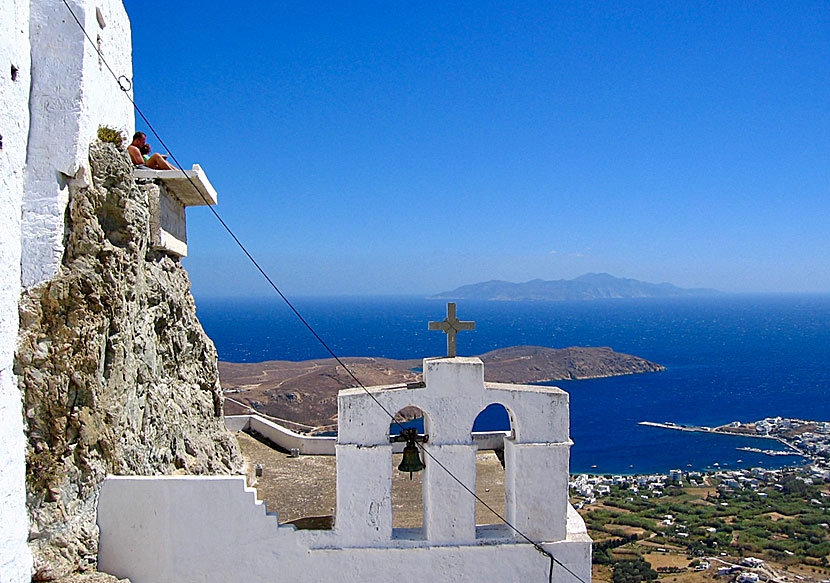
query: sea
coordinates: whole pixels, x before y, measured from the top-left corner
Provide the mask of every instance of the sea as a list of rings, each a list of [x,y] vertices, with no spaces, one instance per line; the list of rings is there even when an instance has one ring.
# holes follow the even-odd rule
[[[734,421],[749,422],[773,415],[830,422],[830,295],[725,295],[702,298],[616,299],[575,302],[531,302],[457,301],[459,319],[476,321],[476,330],[458,333],[458,354],[470,356],[509,346],[532,345],[559,348],[573,346],[606,346],[665,365],[664,372],[548,383],[566,390],[570,394],[571,473],[624,474],[665,473],[671,469],[698,470],[796,466],[807,462],[799,456],[772,456],[735,449],[742,446],[782,450],[786,447],[772,440],[676,431],[639,425],[640,421],[716,426]],[[428,330],[428,322],[445,318],[446,302],[416,297],[381,297],[294,298],[291,302],[338,356],[369,356],[402,359],[446,355],[446,335]],[[324,358],[330,356],[281,299],[199,299],[196,308],[204,328],[215,343],[221,360],[240,362]],[[475,430],[502,428],[508,421],[497,411],[478,419]]]

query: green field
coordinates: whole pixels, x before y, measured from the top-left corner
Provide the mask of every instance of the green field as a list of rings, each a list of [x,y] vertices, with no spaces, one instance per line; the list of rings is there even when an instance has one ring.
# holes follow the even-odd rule
[[[719,488],[719,479],[709,476],[707,487],[666,486],[663,496],[644,499],[624,487],[614,486],[609,494],[584,507],[581,512],[595,541],[594,550],[594,563],[619,567],[620,560],[636,559],[656,547],[662,547],[675,553],[684,552],[689,560],[704,556],[719,556],[724,553],[733,558],[753,556],[784,565],[801,565],[814,568],[818,580],[827,576],[830,559],[830,499],[827,495],[829,485],[809,485],[792,475],[785,475],[775,483],[764,484],[756,490]],[[629,572],[631,568],[614,570]]]

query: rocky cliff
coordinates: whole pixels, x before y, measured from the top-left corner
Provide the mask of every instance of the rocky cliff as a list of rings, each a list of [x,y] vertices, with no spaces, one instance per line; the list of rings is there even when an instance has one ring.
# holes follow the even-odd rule
[[[15,370],[24,393],[28,441],[27,460],[27,490],[31,525],[30,542],[35,558],[35,580],[47,580],[94,566],[97,549],[95,510],[99,486],[107,474],[231,473],[241,470],[241,456],[235,438],[224,427],[216,351],[196,317],[188,276],[177,260],[151,249],[147,198],[136,186],[126,155],[110,144],[94,143],[90,149],[91,176],[71,181],[64,258],[59,274],[51,280],[27,291],[21,301],[21,329]]]

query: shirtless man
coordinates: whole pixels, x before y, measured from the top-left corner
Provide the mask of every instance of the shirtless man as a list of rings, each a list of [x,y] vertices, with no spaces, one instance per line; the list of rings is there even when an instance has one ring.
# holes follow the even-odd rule
[[[145,161],[140,150],[146,141],[146,135],[142,132],[135,132],[132,143],[127,147],[127,151],[133,163],[138,167],[145,167],[157,170],[174,170],[176,168],[166,161],[166,156],[157,153],[153,154],[150,158]]]

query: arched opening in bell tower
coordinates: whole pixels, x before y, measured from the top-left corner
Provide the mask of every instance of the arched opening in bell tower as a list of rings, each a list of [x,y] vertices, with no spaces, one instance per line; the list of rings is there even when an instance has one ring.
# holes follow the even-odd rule
[[[512,416],[504,406],[498,403],[492,403],[479,412],[473,423],[472,430],[472,440],[476,447],[476,493],[480,501],[476,502],[475,522],[477,526],[504,526],[503,522],[493,511],[506,518],[504,439],[512,435],[513,427]]]
[[[401,440],[393,442],[392,492],[393,536],[397,538],[411,538],[420,539],[424,538],[424,492],[423,481],[425,464],[428,463],[421,449],[423,436],[429,434],[429,421],[427,415],[419,407],[409,406],[397,411],[389,428],[389,436]],[[413,430],[418,437],[415,446],[417,453],[405,451],[409,444],[401,437],[402,431]]]

